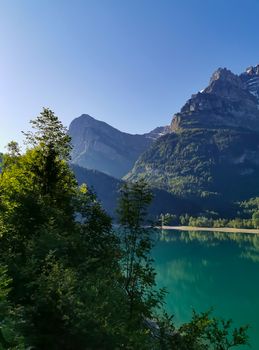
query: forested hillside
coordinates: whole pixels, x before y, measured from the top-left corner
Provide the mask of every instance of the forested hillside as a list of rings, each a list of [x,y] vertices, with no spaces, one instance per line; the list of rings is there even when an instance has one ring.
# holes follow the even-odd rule
[[[257,180],[259,175],[259,112],[258,108],[259,102],[257,91],[259,89],[258,80],[253,80],[259,75],[258,71],[254,68],[238,76],[225,69],[219,69],[213,75],[207,88],[193,96],[174,117],[171,124],[171,133],[161,137],[139,158],[131,172],[124,178],[129,181],[145,178],[150,185],[166,190],[183,198],[190,199],[204,210],[213,210],[224,216],[233,215],[236,211],[235,202],[259,196],[259,185]]]
[[[79,184],[87,183],[89,187],[96,195],[103,207],[110,216],[117,222],[117,215],[116,210],[118,203],[120,193],[119,190],[125,181],[119,180],[96,170],[87,169],[73,164],[69,164],[74,173]],[[170,212],[179,215],[187,212],[194,215],[198,213],[201,209],[201,207],[192,203],[192,201],[183,199],[164,190],[153,187],[151,189],[153,195],[153,199],[148,210],[149,215],[154,221],[162,213]]]

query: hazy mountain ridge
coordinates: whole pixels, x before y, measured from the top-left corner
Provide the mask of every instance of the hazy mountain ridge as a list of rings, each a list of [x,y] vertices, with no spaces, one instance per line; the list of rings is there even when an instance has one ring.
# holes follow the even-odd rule
[[[91,169],[95,169],[108,174],[117,178],[120,178],[128,172],[133,166],[138,157],[146,150],[153,141],[164,133],[167,132],[169,127],[165,128],[163,127],[157,128],[149,133],[141,135],[134,135],[119,131],[106,123],[84,114],[72,121],[69,128],[69,133],[72,138],[73,149],[71,155],[72,159],[72,163],[77,164],[83,167]]]

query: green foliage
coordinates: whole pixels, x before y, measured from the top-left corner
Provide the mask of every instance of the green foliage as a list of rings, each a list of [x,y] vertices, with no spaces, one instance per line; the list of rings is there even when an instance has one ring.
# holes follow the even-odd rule
[[[251,219],[243,219],[238,217],[234,219],[215,218],[204,216],[200,216],[196,217],[190,216],[187,214],[180,216],[176,222],[181,225],[185,226],[198,227],[221,228],[227,227],[231,228],[248,229],[255,229],[259,227],[259,221],[257,222],[258,218],[257,217],[258,215],[256,211]]]
[[[188,323],[180,327],[179,332],[179,337],[173,338],[173,346],[182,350],[204,350],[208,349],[215,350],[228,350],[233,347],[247,344],[247,326],[238,328],[231,329],[232,325],[232,320],[219,320],[211,317],[209,312],[198,314],[193,312],[192,320]]]
[[[17,157],[21,155],[21,151],[19,146],[17,142],[13,141],[12,140],[9,144],[8,142],[7,148],[8,152],[7,152],[11,159],[17,158]]]
[[[150,227],[145,227],[146,222],[147,208],[152,199],[152,193],[144,181],[140,181],[135,183],[127,183],[122,187],[120,200],[118,209],[120,228],[120,232],[122,244],[122,259],[121,259],[123,274],[123,283],[129,299],[129,311],[130,321],[138,319],[143,322],[142,317],[151,317],[153,308],[160,306],[163,294],[163,290],[159,291],[155,291],[155,271],[152,265],[152,259],[150,253],[153,243],[150,237],[151,233]]]
[[[178,223],[178,219],[177,215],[172,214],[168,213],[164,214],[160,214],[160,218],[159,219],[161,226],[173,225],[177,225]]]
[[[111,220],[104,212],[93,194],[84,185],[79,189],[72,173],[66,161],[66,152],[70,146],[65,144],[65,140],[69,141],[62,126],[55,119],[52,112],[44,110],[38,121],[40,129],[34,136],[30,134],[30,140],[34,140],[34,146],[23,155],[11,152],[5,156],[3,169],[0,180],[0,251],[1,261],[7,266],[8,274],[12,278],[11,291],[9,297],[11,304],[22,306],[24,315],[23,333],[27,344],[35,346],[40,349],[84,349],[89,346],[112,348],[114,332],[118,332],[118,326],[111,327],[118,321],[119,310],[123,310],[126,298],[120,285],[113,282],[119,280],[120,272],[119,264],[120,248],[116,237],[111,230]],[[45,129],[43,122],[50,126]],[[113,297],[116,296],[116,305]],[[55,127],[51,127],[53,121]]]
[[[22,321],[19,309],[12,307],[8,299],[8,295],[10,290],[11,279],[7,275],[7,269],[0,264],[0,350],[8,349],[11,350],[25,350],[24,340],[19,331],[20,326]]]
[[[180,216],[179,220],[181,225],[185,226],[190,224],[189,223],[190,216],[187,214]]]
[[[259,197],[254,197],[256,198],[251,198],[247,200],[240,203],[240,209],[243,209],[244,213],[248,214],[249,216],[255,212],[255,211],[259,211]]]
[[[229,217],[237,214],[236,202],[259,194],[259,185],[258,181],[259,169],[256,158],[259,143],[258,133],[240,129],[227,129],[219,128],[215,129],[199,128],[187,128],[180,131],[171,133],[159,138],[146,152],[141,155],[131,172],[125,178],[133,182],[143,177],[149,185],[168,191],[179,197],[192,201],[193,207],[200,208],[200,211],[211,210],[219,212],[220,216],[225,215]],[[243,159],[244,154],[249,155]]]
[[[164,291],[155,290],[155,273],[150,255],[152,244],[150,230],[145,227],[147,208],[152,198],[151,193],[144,182],[125,185],[122,190],[119,211],[121,227],[121,242],[112,229],[111,220],[103,210],[95,196],[85,184],[78,186],[68,164],[70,145],[66,131],[52,111],[44,109],[40,116],[32,123],[35,128],[35,133],[26,133],[27,141],[32,145],[24,154],[20,153],[18,145],[14,142],[10,143],[8,152],[4,157],[2,171],[0,176],[0,348],[22,350],[31,346],[40,350],[135,349],[147,350],[172,349],[180,333],[182,349],[187,349],[186,344],[199,344],[202,332],[208,331],[199,318],[194,318],[189,325],[183,325],[178,331],[171,322],[171,317],[157,320],[159,335],[158,340],[147,319],[154,320],[154,314],[163,302]],[[235,332],[236,343],[242,341],[244,334],[241,329]],[[207,339],[212,345],[219,329],[215,326],[213,330],[215,336]],[[219,344],[224,344],[226,333],[223,332]],[[170,331],[176,329],[176,335]]]
[[[252,218],[253,225],[257,228],[259,228],[259,211],[257,211],[253,213]]]
[[[31,121],[32,127],[35,131],[23,132],[26,137],[26,141],[28,145],[35,147],[40,145],[42,151],[45,151],[47,154],[52,151],[61,158],[66,159],[70,158],[71,145],[70,143],[71,139],[67,132],[67,129],[63,126],[61,122],[58,118],[51,110],[47,108],[43,108],[43,110],[40,114],[36,119]]]
[[[160,344],[160,349],[165,350],[228,350],[234,347],[248,344],[247,330],[248,326],[237,328],[233,328],[231,320],[226,320],[213,318],[210,311],[198,314],[194,310],[191,321],[182,325],[178,329],[174,327],[173,318],[165,314],[163,318],[159,322],[160,330],[160,336],[159,340]]]

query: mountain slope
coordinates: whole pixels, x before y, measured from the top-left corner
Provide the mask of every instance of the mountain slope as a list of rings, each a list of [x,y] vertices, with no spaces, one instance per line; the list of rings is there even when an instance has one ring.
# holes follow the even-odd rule
[[[110,215],[114,217],[116,212],[117,203],[118,195],[119,188],[121,187],[123,182],[120,180],[112,177],[106,174],[96,170],[87,169],[74,164],[71,164],[70,166],[74,173],[76,177],[78,184],[86,183],[89,188],[96,194],[98,199],[101,203],[103,207]]]
[[[116,210],[118,202],[119,190],[123,183],[123,181],[112,177],[96,170],[91,170],[83,168],[77,165],[71,164],[71,168],[75,174],[77,180],[79,184],[86,183],[90,189],[92,189],[101,203],[103,207],[112,217],[116,219]],[[148,212],[152,217],[160,215],[162,213],[166,213],[183,214],[187,211],[194,214],[199,212],[200,208],[194,205],[190,202],[179,198],[165,191],[157,189],[152,189],[154,198]]]
[[[171,133],[160,138],[139,158],[131,172],[124,178],[128,180],[135,180],[143,176],[152,185],[189,199],[206,209],[215,210],[224,214],[232,211],[234,202],[259,194],[259,112],[258,107],[259,103],[257,93],[259,89],[259,65],[238,76],[225,69],[219,69],[213,75],[207,88],[192,97],[174,117],[171,124]]]
[[[82,115],[71,122],[69,129],[69,133],[72,138],[73,149],[72,154],[72,163],[79,165],[86,168],[99,170],[117,178],[120,178],[130,170],[141,153],[143,153],[153,141],[155,139],[165,132],[165,128],[160,128],[144,135],[133,135],[122,132],[101,121],[96,120],[88,115]]]

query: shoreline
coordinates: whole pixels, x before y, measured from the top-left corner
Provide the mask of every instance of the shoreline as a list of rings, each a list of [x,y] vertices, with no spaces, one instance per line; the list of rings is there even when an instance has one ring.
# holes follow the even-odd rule
[[[219,232],[236,233],[246,233],[259,234],[259,229],[251,229],[235,228],[223,227],[219,228],[209,227],[204,227],[184,226],[162,226],[161,228],[165,230],[170,230],[189,231],[215,231]]]

